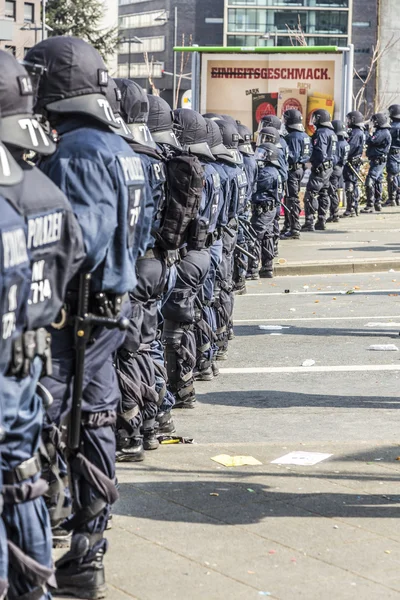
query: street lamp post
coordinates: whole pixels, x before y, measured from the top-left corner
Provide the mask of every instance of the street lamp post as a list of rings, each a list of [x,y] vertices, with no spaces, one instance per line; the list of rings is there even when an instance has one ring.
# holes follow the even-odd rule
[[[42,0],[41,5],[42,3],[42,40],[44,40],[47,38],[46,23],[46,0]]]
[[[132,43],[143,44],[143,40],[142,40],[136,36],[131,36],[127,37],[124,37],[120,39],[120,43],[128,43],[128,79],[132,78],[131,77],[131,45]]]
[[[260,41],[261,40],[267,40],[271,39],[271,36],[272,32],[265,32],[263,35],[259,36]],[[275,43],[273,44],[276,46],[278,46],[278,31],[277,27],[275,27],[274,32]]]
[[[177,100],[176,96],[177,86],[177,54],[174,50],[173,57],[173,108],[176,109],[177,107]],[[174,46],[175,48],[178,44],[178,9],[175,5],[174,18]]]

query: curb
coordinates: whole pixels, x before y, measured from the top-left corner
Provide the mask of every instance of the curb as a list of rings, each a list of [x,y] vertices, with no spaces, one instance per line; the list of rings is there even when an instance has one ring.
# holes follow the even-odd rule
[[[277,276],[309,275],[328,274],[361,273],[388,271],[391,269],[400,271],[400,259],[394,259],[390,260],[377,260],[373,261],[369,260],[365,261],[363,260],[352,262],[348,261],[344,262],[318,262],[296,263],[294,262],[282,265],[278,264],[274,264],[274,275]]]

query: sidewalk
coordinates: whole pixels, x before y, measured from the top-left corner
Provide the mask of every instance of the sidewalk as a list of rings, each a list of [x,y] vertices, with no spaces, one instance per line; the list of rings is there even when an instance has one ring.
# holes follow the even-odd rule
[[[276,275],[301,275],[339,273],[355,273],[381,271],[392,269],[396,270],[400,269],[400,207],[383,208],[382,213],[362,214],[357,218],[340,219],[340,223],[328,223],[326,232],[302,233],[300,240],[288,240],[280,242],[279,255],[275,262],[275,269]]]
[[[291,600],[295,598],[355,600],[354,598],[395,600],[400,598],[400,534],[395,518],[398,508],[398,447],[370,442],[358,445],[329,443],[307,444],[307,451],[333,453],[332,458],[313,467],[278,466],[269,461],[302,447],[298,444],[201,444],[193,446],[168,446],[148,457],[145,465],[118,466],[121,500],[116,506],[112,531],[108,532],[112,550],[107,556],[110,600],[138,599],[245,600],[267,597]],[[259,467],[222,468],[209,458],[222,453],[252,455],[263,463]]]

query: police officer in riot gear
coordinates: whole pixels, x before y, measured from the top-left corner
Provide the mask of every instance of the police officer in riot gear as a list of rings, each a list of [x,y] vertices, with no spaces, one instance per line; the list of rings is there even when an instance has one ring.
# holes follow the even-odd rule
[[[285,137],[286,142],[288,146],[288,171],[287,194],[285,201],[285,231],[280,238],[285,239],[290,238],[295,239],[299,239],[301,230],[300,219],[299,219],[301,210],[299,196],[300,188],[304,173],[306,163],[309,161],[311,152],[311,141],[304,129],[303,120],[301,112],[295,109],[289,109],[284,113],[283,118],[285,127],[288,133]]]
[[[389,114],[391,125],[390,132],[392,139],[391,145],[387,161],[386,169],[387,173],[388,193],[388,199],[385,205],[389,206],[400,205],[400,104],[394,104],[389,107]]]
[[[117,367],[122,397],[117,420],[117,461],[133,461],[144,460],[143,448],[151,451],[159,446],[155,431],[158,406],[164,398],[159,398],[156,388],[156,366],[152,354],[152,344],[156,341],[158,322],[158,302],[162,295],[166,284],[167,268],[167,255],[156,239],[165,202],[165,172],[163,162],[147,125],[149,110],[149,104],[146,93],[138,84],[130,80],[115,79],[117,89],[112,90],[118,99],[114,110],[120,113],[123,120],[121,126],[129,130],[123,134],[133,150],[140,156],[147,181],[151,189],[148,204],[144,207],[143,218],[147,244],[140,252],[137,263],[138,285],[130,295],[132,310],[131,325],[124,343],[118,352]],[[119,96],[121,100],[118,107]]]
[[[213,194],[214,186],[213,175],[217,174],[211,165],[206,165],[205,160],[213,160],[214,158],[207,143],[207,124],[201,115],[189,109],[179,109],[172,112],[174,132],[184,151],[198,158],[207,171],[207,176],[203,175],[204,185],[199,213],[193,222],[191,231],[186,244],[181,250],[181,261],[177,267],[177,277],[175,286],[163,305],[162,312],[164,318],[163,335],[166,357],[169,385],[176,398],[175,408],[195,408],[194,369],[196,365],[196,352],[195,323],[203,319],[196,301],[206,278],[210,265],[210,254],[208,248],[212,242],[212,232],[216,226],[216,220],[210,218],[220,198]],[[162,138],[168,140],[169,132],[167,122],[171,117],[171,109],[166,112],[160,103],[159,107],[160,117],[159,121],[163,123]],[[153,134],[158,144],[160,137]]]
[[[273,260],[275,255],[274,242],[274,221],[276,216],[277,206],[280,202],[279,198],[281,182],[279,170],[279,151],[276,145],[268,142],[258,146],[255,153],[255,157],[258,163],[258,173],[256,189],[252,198],[252,213],[251,222],[252,226],[256,232],[261,246],[261,259],[262,265],[260,272],[260,277],[273,278]]]
[[[5,430],[3,424],[4,398],[2,392],[4,384],[4,375],[11,361],[13,341],[21,335],[26,321],[26,312],[30,288],[31,273],[28,252],[26,247],[27,227],[24,217],[4,196],[0,194],[0,211],[1,217],[0,230],[0,308],[1,329],[0,342],[0,597],[5,598],[8,587],[8,560],[7,533],[1,517],[3,503],[1,445],[5,438]],[[12,186],[21,182],[23,178],[23,172],[4,145],[0,143],[0,187]],[[12,246],[18,252],[9,252]],[[0,138],[1,136],[1,118],[0,120]]]
[[[390,131],[390,125],[385,114],[381,113],[376,113],[371,118],[371,122],[374,128],[374,132],[367,137],[367,156],[370,166],[365,184],[366,188],[366,207],[360,211],[363,213],[372,213],[374,209],[379,213],[381,210],[383,183],[383,175],[387,159],[392,143],[392,137]]]
[[[3,517],[9,541],[9,598],[49,598],[46,584],[54,585],[50,520],[43,497],[46,487],[40,478],[41,468],[38,458],[39,444],[43,421],[43,401],[35,391],[41,373],[51,374],[50,336],[45,328],[55,321],[63,304],[67,286],[82,264],[84,253],[81,231],[67,199],[57,187],[35,167],[23,160],[24,151],[33,151],[40,155],[51,155],[56,148],[33,115],[33,87],[26,70],[8,52],[0,51],[0,108],[3,118],[0,136],[23,170],[24,178],[17,186],[0,188],[0,194],[6,197],[25,217],[27,225],[26,245],[31,262],[32,273],[25,331],[15,342],[7,377],[3,379],[1,393],[4,400],[3,414],[6,436],[2,451],[2,463],[5,503]],[[30,563],[28,576],[25,564]]]
[[[350,147],[347,163],[344,167],[343,174],[346,202],[346,210],[340,217],[353,217],[358,215],[358,209],[360,193],[359,188],[359,179],[358,177],[362,163],[362,156],[365,142],[364,123],[363,115],[358,111],[352,111],[346,115],[347,126],[349,131],[348,143]]]
[[[331,121],[338,139],[336,156],[334,158],[334,166],[330,181],[329,191],[330,203],[330,216],[327,220],[327,222],[339,222],[339,201],[338,190],[341,184],[343,172],[343,170],[347,162],[350,149],[348,142],[348,137],[349,137],[343,122],[339,120]]]
[[[45,378],[44,383],[54,397],[54,403],[49,412],[50,417],[58,426],[70,410],[72,380],[82,376],[82,389],[74,390],[81,398],[81,428],[69,434],[78,439],[71,448],[70,457],[71,488],[74,492],[73,514],[64,526],[73,532],[70,551],[56,562],[56,576],[59,593],[88,598],[100,598],[106,594],[103,558],[107,545],[103,536],[112,503],[119,497],[115,485],[115,433],[116,413],[120,395],[112,357],[125,338],[123,315],[130,316],[130,305],[123,300],[124,293],[134,290],[136,283],[135,263],[141,244],[140,229],[136,229],[148,192],[141,160],[121,137],[110,131],[119,127],[106,96],[109,79],[105,65],[98,52],[83,40],[71,37],[53,37],[38,44],[27,53],[26,60],[44,66],[46,70],[40,82],[35,110],[43,114],[57,132],[59,139],[56,154],[40,162],[40,167],[66,194],[82,228],[86,255],[81,271],[79,290],[76,280],[69,286],[66,302],[67,319],[62,320],[52,329],[53,375]],[[84,348],[84,372],[80,371],[81,362],[74,362],[75,334],[69,320],[82,310],[82,293],[96,319],[105,318],[109,329],[99,324],[88,334]]]
[[[335,133],[331,122],[329,113],[324,109],[317,109],[313,115],[313,123],[316,128],[315,132],[312,137],[312,152],[310,160],[312,166],[310,177],[308,182],[304,201],[305,205],[305,223],[301,228],[305,231],[323,230],[327,228],[325,224],[329,205],[329,184],[333,169],[333,159],[336,154],[337,142],[337,137]],[[318,220],[314,229],[314,215],[318,211]]]

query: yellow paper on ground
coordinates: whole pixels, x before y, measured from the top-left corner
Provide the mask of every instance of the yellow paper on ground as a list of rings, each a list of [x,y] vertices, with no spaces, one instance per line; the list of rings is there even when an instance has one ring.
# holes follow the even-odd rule
[[[232,456],[223,454],[210,458],[214,461],[227,467],[234,467],[250,465],[259,465],[263,464],[252,456]]]

